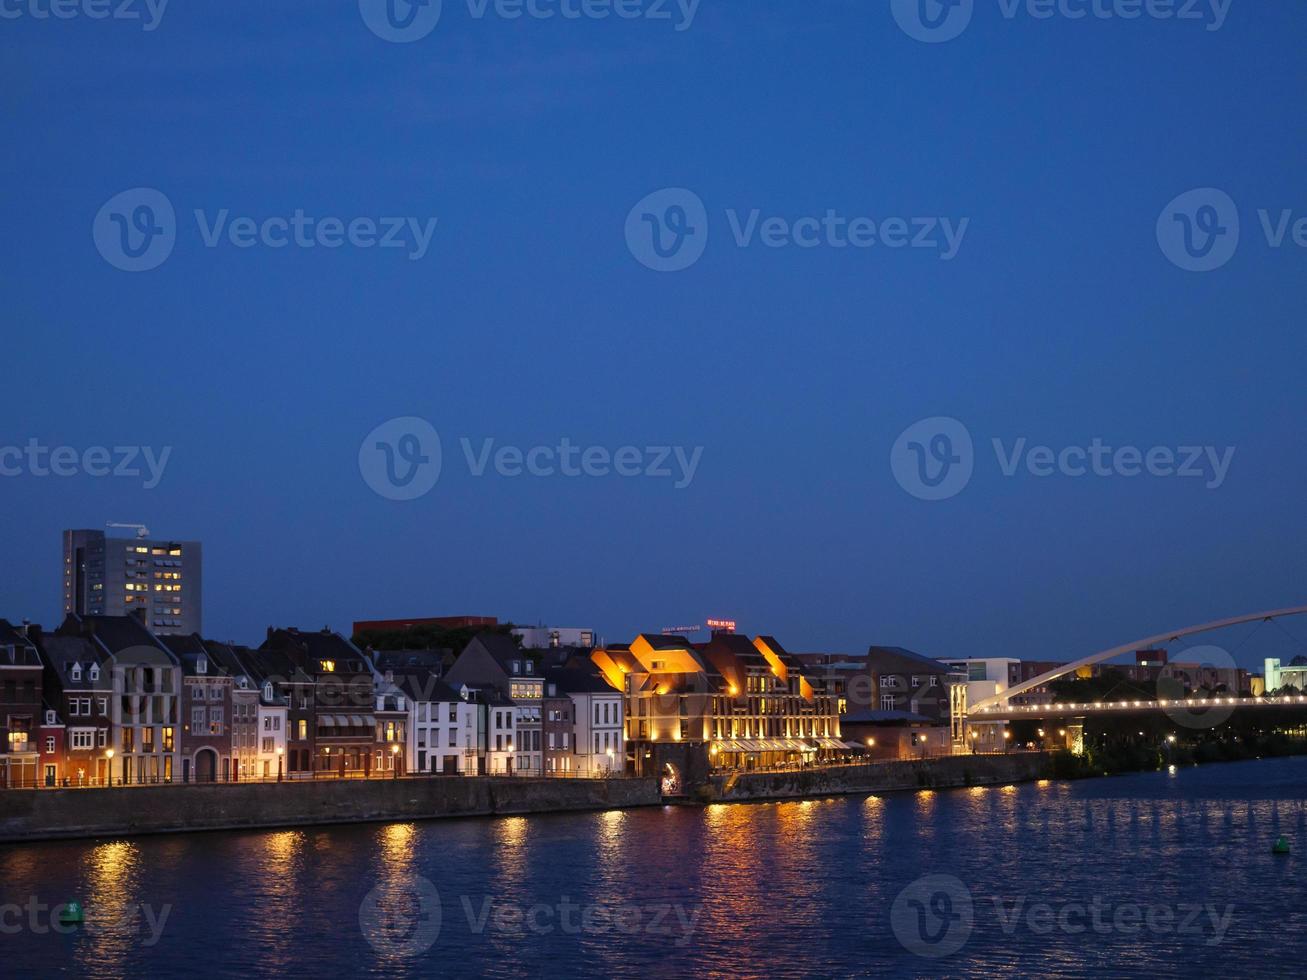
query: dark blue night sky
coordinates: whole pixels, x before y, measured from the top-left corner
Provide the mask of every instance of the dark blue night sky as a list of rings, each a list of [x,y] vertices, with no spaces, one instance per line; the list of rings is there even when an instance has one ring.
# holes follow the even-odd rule
[[[668,17],[511,19],[450,0],[429,36],[392,44],[370,29],[356,1],[169,3],[152,31],[142,21],[38,18],[48,0],[5,0],[0,27],[0,210],[6,365],[0,447],[172,446],[162,479],[39,475],[12,453],[0,483],[0,616],[51,623],[59,617],[60,529],[139,520],[159,535],[204,541],[206,633],[257,644],[268,624],[347,628],[355,618],[466,613],[597,628],[607,639],[721,615],[800,650],[856,650],[876,641],[936,655],[1068,658],[1174,626],[1307,600],[1303,523],[1307,257],[1304,110],[1307,7],[1244,1],[1193,4],[1201,19],[1037,16],[1011,0],[977,0],[965,31],[942,44],[912,38],[885,1],[701,0],[690,23],[673,1]],[[1013,447],[1088,448],[1096,438],[1111,448],[1235,451],[1220,479],[1140,474],[1032,474],[1035,454],[1003,472]],[[401,416],[427,419],[441,437],[442,467],[434,489],[408,502],[373,492],[360,469],[360,447],[375,428]],[[293,218],[437,220],[427,248],[240,246],[237,219]],[[157,189],[176,210],[175,249],[153,271],[123,272],[97,249],[101,207],[135,187]],[[473,475],[478,453],[561,444],[637,450],[639,476]],[[960,455],[957,437],[898,440],[914,422],[958,419],[975,446],[970,482],[943,501],[919,500],[897,477]],[[681,271],[654,272],[628,244],[628,217],[648,194],[684,188],[634,212],[632,227],[670,240],[681,212],[707,247]],[[1180,269],[1168,229],[1231,239],[1234,217],[1239,247],[1208,272]],[[691,480],[644,475],[662,446],[702,451]],[[892,245],[897,217],[916,233],[966,225],[956,249]],[[873,220],[876,244],[840,247],[815,220]],[[1279,645],[1238,650],[1239,660],[1301,652],[1278,629]],[[1178,195],[1208,187],[1188,216],[1165,212]],[[739,246],[735,227],[757,212],[753,238]]]

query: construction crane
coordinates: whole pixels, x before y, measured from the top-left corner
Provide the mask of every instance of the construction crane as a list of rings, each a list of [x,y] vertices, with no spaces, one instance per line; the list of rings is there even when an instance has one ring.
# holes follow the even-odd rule
[[[148,538],[150,534],[149,529],[145,525],[128,523],[109,522],[105,524],[106,528],[133,529],[136,531],[136,538],[141,539]]]

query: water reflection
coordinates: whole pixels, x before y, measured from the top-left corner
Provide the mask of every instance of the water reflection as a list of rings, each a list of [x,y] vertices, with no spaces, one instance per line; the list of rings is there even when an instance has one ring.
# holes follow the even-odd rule
[[[0,976],[260,976],[264,975],[417,977],[439,972],[487,976],[906,976],[1171,976],[1182,968],[1200,976],[1295,975],[1307,952],[1291,923],[1302,894],[1295,863],[1307,841],[1307,764],[1285,762],[1183,770],[1130,778],[763,804],[638,809],[602,813],[141,839],[131,843],[34,845],[0,850],[0,870],[6,895],[39,894],[47,903],[78,898],[112,916],[144,902],[176,904],[161,944],[148,949],[136,928],[125,945],[120,937],[18,935],[0,938]],[[1238,906],[1228,939],[1219,945],[1171,932],[1039,932],[1011,909],[1090,903],[1097,895],[1112,908],[1188,903]],[[905,885],[932,872],[957,876],[975,897],[975,927],[965,948],[945,962],[923,961],[900,943],[890,926],[890,910]],[[494,926],[497,911],[556,906],[565,895],[575,909],[676,904],[699,915],[684,945],[673,935],[507,930]],[[436,882],[444,909],[437,939],[425,938],[421,894],[408,886],[416,874]],[[1269,852],[1277,833],[1289,835],[1296,853],[1286,859]],[[360,929],[372,890],[379,889],[373,933]],[[994,898],[1005,901],[1009,919],[999,920]],[[482,926],[470,926],[463,899]]]
[[[78,934],[78,961],[84,971],[94,976],[119,976],[123,974],[133,948],[141,939],[142,924],[139,906],[140,851],[136,844],[123,841],[95,845],[85,856],[84,869],[86,884],[85,911],[86,925]],[[71,895],[59,901],[73,900]]]
[[[495,846],[494,859],[500,881],[508,888],[519,888],[524,884],[527,868],[528,819],[520,816],[501,818],[495,822]]]

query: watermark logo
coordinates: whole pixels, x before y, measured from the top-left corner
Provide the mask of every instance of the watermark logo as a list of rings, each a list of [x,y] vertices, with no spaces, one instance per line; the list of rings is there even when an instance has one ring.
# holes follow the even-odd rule
[[[581,904],[564,895],[556,902],[524,905],[483,896],[477,899],[463,894],[456,904],[471,936],[493,935],[514,938],[559,934],[568,935],[644,937],[650,941],[670,939],[677,948],[689,945],[702,910],[674,904]],[[368,943],[382,955],[412,959],[427,953],[440,937],[443,921],[442,903],[435,885],[424,876],[404,875],[392,883],[380,885],[370,891],[359,907],[359,926]]]
[[[134,936],[143,936],[142,947],[151,948],[159,942],[174,907],[168,902],[157,908],[148,903],[132,903],[115,912],[92,906],[82,909],[74,903],[48,905],[35,896],[30,896],[25,904],[11,903],[0,905],[0,935],[17,935],[25,932],[43,936],[52,933],[64,935],[83,930],[92,937],[110,937],[126,940]]]
[[[141,23],[143,32],[149,33],[157,29],[161,22],[169,0],[0,0],[0,19],[11,20],[26,18],[37,20],[69,20],[80,17],[91,20],[103,20],[136,21]]]
[[[503,478],[645,478],[670,480],[677,491],[691,486],[703,457],[704,447],[657,445],[609,447],[576,443],[564,436],[555,444],[540,444],[526,447],[500,443],[494,438],[473,439],[462,435],[458,440],[461,458],[470,476],[480,478],[491,474]],[[366,483],[379,495],[390,500],[414,500],[433,490],[441,472],[441,440],[435,428],[425,419],[404,416],[379,425],[363,440],[358,453],[359,469]]]
[[[1210,272],[1225,266],[1234,256],[1240,241],[1240,218],[1238,208],[1233,199],[1225,192],[1214,188],[1198,188],[1179,195],[1163,209],[1156,226],[1157,240],[1164,255],[1179,268],[1193,272]]]
[[[363,479],[374,492],[389,500],[404,501],[417,499],[428,494],[438,481],[442,466],[442,450],[439,434],[427,420],[416,417],[403,417],[390,420],[372,430],[359,446],[358,463]]]
[[[940,43],[952,40],[962,34],[970,24],[974,11],[974,0],[892,0],[891,7],[893,17],[904,32],[914,39],[927,43]]]
[[[425,954],[438,940],[442,926],[443,909],[437,889],[429,879],[418,875],[406,875],[393,882],[375,887],[365,897],[359,908],[359,926],[367,942],[379,953],[392,957],[411,958]]]
[[[625,232],[628,248],[633,256],[646,267],[659,272],[676,272],[689,268],[701,258],[707,246],[709,232],[707,211],[701,198],[692,191],[682,188],[667,188],[648,195],[632,208],[626,220]]]
[[[491,17],[507,21],[529,20],[544,21],[559,19],[566,21],[619,19],[624,20],[671,21],[679,13],[679,20],[673,25],[676,32],[685,32],[693,25],[701,0],[466,0],[467,13],[472,20],[480,21]],[[363,21],[373,33],[384,40],[397,43],[410,43],[424,39],[435,29],[441,18],[442,0],[358,0]]]
[[[937,959],[957,953],[970,938],[974,925],[974,906],[971,890],[958,878],[945,874],[930,874],[917,879],[905,887],[894,900],[890,913],[891,928],[901,945],[911,953],[928,959]]]
[[[173,205],[166,195],[153,188],[139,187],[119,193],[104,204],[93,221],[93,237],[97,250],[110,265],[127,272],[143,272],[158,268],[171,254],[176,242],[177,222]]]
[[[395,43],[410,43],[422,40],[434,30],[441,19],[443,0],[359,0],[360,13],[367,27],[381,39]]]
[[[1227,703],[1240,695],[1239,669],[1231,653],[1216,645],[1198,645],[1187,649],[1160,670],[1156,684],[1157,698],[1163,705],[1163,713],[1176,724],[1191,729],[1209,729],[1225,724],[1235,712],[1235,705]]]
[[[297,208],[289,214],[265,216],[234,215],[229,208],[208,212],[197,208],[192,213],[202,246],[211,249],[227,246],[242,250],[259,247],[275,250],[296,248],[405,250],[410,261],[419,261],[429,252],[439,220],[435,217],[393,216],[318,217]],[[149,188],[137,188],[115,195],[100,209],[93,223],[93,238],[98,251],[109,264],[126,272],[144,272],[158,267],[171,256],[181,228],[171,201],[162,192]]]
[[[939,501],[955,496],[968,486],[973,474],[975,457],[971,436],[966,426],[954,418],[936,417],[922,420],[910,426],[898,437],[891,451],[891,469],[899,485],[912,496],[929,501]]]
[[[1224,26],[1233,0],[996,0],[999,16],[1009,22],[1025,17],[1032,21],[1137,20],[1144,18],[1151,20],[1202,23],[1208,32],[1218,31]],[[941,43],[955,39],[968,28],[974,13],[974,0],[891,0],[891,11],[900,28],[913,39],[927,43]]]
[[[1034,478],[1139,477],[1201,479],[1206,490],[1222,488],[1230,472],[1237,448],[1193,445],[1140,447],[1131,445],[1115,446],[1096,436],[1086,444],[1057,447],[1032,443],[1024,436],[1010,442],[996,437],[990,441],[1000,474],[1008,479],[1026,475]],[[891,451],[891,470],[900,487],[918,499],[936,501],[954,497],[966,488],[973,474],[975,459],[971,434],[965,425],[953,418],[935,417],[919,421],[908,427],[896,440]]]
[[[1215,903],[1159,903],[1115,902],[1096,894],[1088,900],[1029,901],[1031,897],[977,896],[960,880],[949,874],[930,874],[913,881],[901,891],[891,907],[890,920],[894,935],[906,950],[925,959],[938,959],[955,954],[965,946],[977,927],[1009,937],[1023,931],[1038,937],[1059,933],[1070,936],[1142,935],[1197,937],[1210,947],[1223,943],[1234,920],[1235,908],[1231,903],[1219,908]]]
[[[142,488],[148,491],[156,488],[162,479],[173,450],[173,446],[165,446],[158,450],[149,446],[91,446],[84,449],[68,446],[48,446],[33,437],[23,446],[0,446],[0,478],[43,477],[71,478],[82,475],[98,478],[106,477],[143,479]]]
[[[790,218],[753,209],[742,211],[731,208],[723,213],[733,243],[737,248],[798,249],[864,250],[879,247],[893,250],[905,248],[933,250],[942,262],[955,258],[968,231],[970,219],[926,216],[874,218],[866,215],[850,216],[828,208],[824,214]],[[626,216],[625,233],[628,250],[642,265],[659,272],[677,272],[691,267],[703,256],[709,237],[709,214],[700,196],[685,188],[665,188],[643,198]]]

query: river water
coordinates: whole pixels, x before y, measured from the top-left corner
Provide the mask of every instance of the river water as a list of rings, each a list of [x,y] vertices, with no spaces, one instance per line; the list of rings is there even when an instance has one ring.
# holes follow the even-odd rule
[[[1206,766],[1096,780],[778,803],[659,808],[584,814],[171,836],[0,847],[0,976],[182,977],[199,976],[701,976],[1301,976],[1307,959],[1307,894],[1299,872],[1307,849],[1307,758]],[[86,923],[60,927],[47,908],[72,900],[84,904]],[[1281,833],[1295,845],[1289,857],[1270,853]]]

